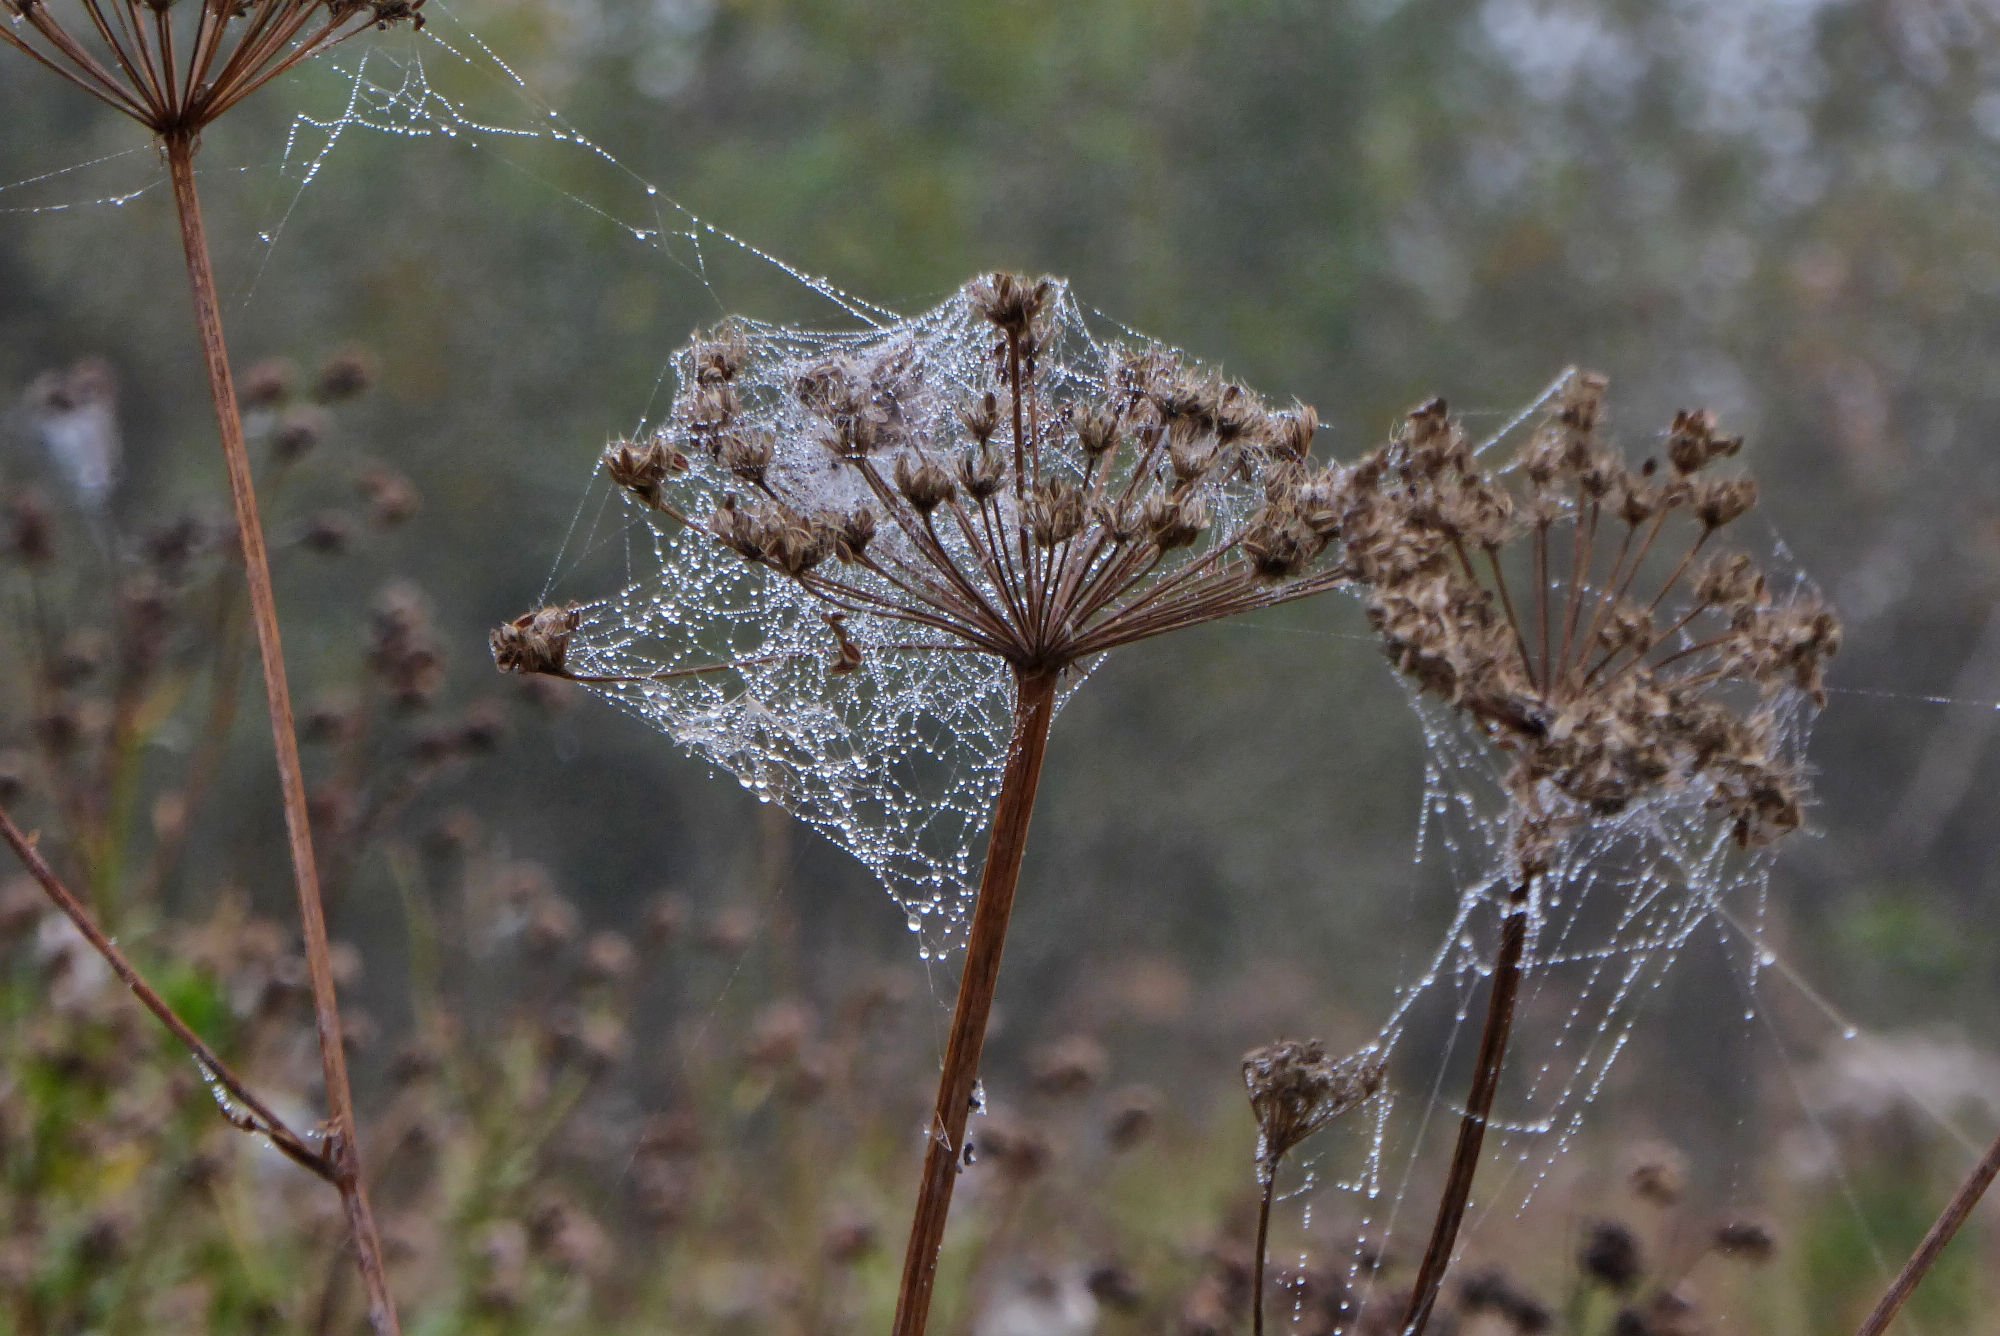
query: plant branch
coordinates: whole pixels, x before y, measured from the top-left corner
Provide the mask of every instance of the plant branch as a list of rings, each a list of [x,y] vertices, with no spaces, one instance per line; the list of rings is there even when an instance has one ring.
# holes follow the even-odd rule
[[[2000,1138],[1996,1138],[1970,1173],[1912,1255],[1906,1262],[1881,1300],[1858,1329],[1857,1336],[1878,1336],[1885,1332],[1941,1254],[1957,1233],[2000,1171]]]
[[[0,835],[46,894],[137,999],[189,1051],[206,1076],[220,1086],[230,1099],[249,1112],[236,1115],[225,1107],[224,1116],[241,1129],[265,1135],[280,1152],[323,1179],[334,1181],[334,1169],[327,1159],[284,1123],[220,1058],[143,977],[93,919],[86,906],[61,881],[40,854],[33,839],[22,832],[4,809],[0,809]]]
[[[1055,674],[1017,672],[1013,737],[995,809],[988,849],[967,940],[966,959],[949,1036],[906,1257],[893,1332],[897,1336],[922,1336],[926,1326],[943,1235],[962,1155],[971,1104],[1053,713],[1057,686]]]
[[[388,1285],[380,1241],[363,1182],[337,997],[308,816],[307,803],[269,566],[193,170],[196,141],[189,133],[172,133],[164,141],[204,355],[228,473],[271,721],[328,1103],[326,1154],[345,1207],[368,1300],[370,1322],[377,1336],[398,1336],[400,1329]]]
[[[1401,1328],[1403,1336],[1423,1336],[1442,1287],[1469,1200],[1503,1065],[1522,974],[1532,876],[1524,876],[1508,897],[1485,1026],[1451,1167],[1441,1197],[1432,1232]]]

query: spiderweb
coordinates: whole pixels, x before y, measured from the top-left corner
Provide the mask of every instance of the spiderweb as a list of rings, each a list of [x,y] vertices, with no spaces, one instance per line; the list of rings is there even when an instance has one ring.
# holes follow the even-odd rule
[[[598,684],[606,698],[826,833],[890,888],[927,957],[947,948],[964,914],[1009,737],[1011,681],[997,658],[953,651],[907,626],[853,615],[843,629],[861,651],[860,668],[842,673],[825,606],[787,582],[761,579],[703,532],[666,523],[634,506],[621,526],[633,577],[616,596],[581,607],[578,673],[650,680]],[[1486,1209],[1521,1205],[1547,1180],[1630,1042],[1638,1011],[1692,941],[1709,932],[1739,956],[1749,998],[1774,960],[1760,933],[1774,855],[1736,849],[1699,784],[1636,803],[1614,820],[1583,823],[1561,848],[1534,900],[1522,1010],[1556,1016],[1551,1032],[1518,1038],[1475,1202]],[[987,352],[956,301],[909,320],[786,263],[684,208],[546,105],[478,36],[435,7],[429,29],[333,56],[337,106],[297,117],[282,149],[280,171],[294,189],[260,239],[276,247],[294,211],[345,141],[360,132],[503,152],[516,145],[554,146],[583,156],[608,174],[601,190],[550,181],[549,188],[713,290],[713,267],[721,256],[767,268],[819,299],[847,328],[820,332],[746,320],[752,396],[768,395],[829,354],[919,357],[965,388],[981,383]],[[1375,1043],[1391,1055],[1407,1047],[1426,1008],[1446,1009],[1452,1037],[1428,1091],[1405,1083],[1354,1120],[1358,1149],[1326,1152],[1348,1169],[1309,1168],[1301,1194],[1309,1229],[1313,1202],[1328,1191],[1350,1202],[1363,1244],[1406,1238],[1428,1222],[1410,1190],[1431,1124],[1456,1121],[1451,1053],[1475,1027],[1507,885],[1509,833],[1502,760],[1459,714],[1411,693],[1428,752],[1419,853],[1460,889],[1440,941],[1395,994]],[[0,190],[0,208],[34,213],[123,205],[158,187],[150,157],[138,149],[43,174]],[[1107,347],[1066,292],[1059,302],[1053,376],[1078,386],[1102,380]],[[1813,713],[1797,696],[1777,716],[1787,754],[1801,755]],[[1804,580],[1774,540],[1766,570],[1802,588]],[[121,175],[111,189],[76,188],[91,172]],[[502,90],[514,114],[494,113],[482,88]],[[721,662],[738,665],[730,674],[671,673]],[[696,476],[719,499],[726,478]]]

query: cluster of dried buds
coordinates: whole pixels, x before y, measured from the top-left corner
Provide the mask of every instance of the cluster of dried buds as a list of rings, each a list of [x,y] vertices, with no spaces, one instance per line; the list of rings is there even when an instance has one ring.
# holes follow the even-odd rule
[[[1279,410],[1160,347],[1117,351],[1080,369],[1060,363],[1066,296],[1058,284],[997,274],[977,281],[908,332],[771,368],[738,327],[697,339],[680,357],[680,388],[669,424],[650,439],[614,443],[603,458],[609,477],[645,507],[703,529],[742,560],[800,584],[835,613],[868,615],[931,630],[1028,671],[1054,671],[1094,654],[1184,626],[1295,598],[1342,581],[1327,557],[1341,512],[1340,472],[1311,462],[1317,416],[1304,405]],[[503,666],[559,672],[560,657],[509,650]],[[836,622],[843,656],[855,652]],[[981,349],[952,361],[951,349]]]
[[[1281,1041],[1251,1050],[1243,1059],[1242,1070],[1252,1109],[1260,1128],[1259,1159],[1260,1175],[1266,1183],[1283,1156],[1311,1135],[1373,1097],[1381,1087],[1386,1070],[1386,1054],[1373,1047],[1339,1060],[1327,1058],[1322,1042]]]
[[[1756,488],[1748,478],[1712,476],[1711,466],[1741,449],[1705,412],[1681,413],[1667,434],[1665,458],[1631,466],[1600,442],[1602,378],[1578,373],[1514,460],[1501,469],[1486,468],[1440,401],[1413,411],[1395,438],[1357,465],[1342,533],[1350,566],[1394,662],[1419,688],[1467,713],[1515,761],[1509,788],[1518,795],[1555,791],[1577,815],[1612,815],[1654,794],[1692,790],[1699,780],[1745,846],[1766,843],[1800,825],[1800,783],[1781,739],[1784,702],[1799,696],[1823,702],[1822,670],[1841,639],[1835,616],[1810,592],[1777,593],[1755,560],[1740,551],[1720,551],[1716,538],[1755,505]]]

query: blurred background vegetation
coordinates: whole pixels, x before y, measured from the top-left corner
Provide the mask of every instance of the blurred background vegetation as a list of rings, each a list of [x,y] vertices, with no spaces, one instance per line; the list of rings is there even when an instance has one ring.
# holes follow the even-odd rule
[[[700,1107],[706,1143],[769,1145],[716,1035],[749,1036],[777,997],[829,1018],[860,981],[883,978],[905,1052],[879,1121],[862,1206],[894,1237],[926,1078],[953,978],[916,960],[898,912],[858,869],[610,710],[524,698],[485,672],[483,632],[543,595],[588,596],[620,575],[616,529],[590,476],[598,447],[655,408],[664,364],[691,327],[729,310],[789,321],[838,317],[796,280],[717,241],[646,244],[631,229],[687,227],[642,182],[803,270],[894,309],[921,310],[974,272],[1000,266],[1068,275],[1082,299],[1277,396],[1315,403],[1338,453],[1358,453],[1430,393],[1495,426],[1573,361],[1607,371],[1622,437],[1642,443],[1680,406],[1707,404],[1747,437],[1769,524],[1840,608],[1849,633],[1816,741],[1815,835],[1786,849],[1767,918],[1782,960],[1871,1036],[1865,1062],[1813,997],[1770,974],[1747,1022],[1742,952],[1698,941],[1646,1012],[1550,1218],[1543,1270],[1563,1273],[1578,1215],[1632,1145],[1676,1141],[1705,1203],[1780,1216],[1799,1297],[1734,1330],[1833,1330],[1872,1284],[1871,1246],[1900,1257],[1966,1152],[1916,1109],[1928,1100],[1983,1142],[2000,1104],[1990,1065],[2000,978],[1990,796],[2000,779],[2000,377],[2000,16],[1986,0],[1671,0],[923,2],[916,0],[498,0],[350,47],[339,63],[391,88],[419,71],[473,120],[526,124],[545,114],[471,54],[464,22],[631,175],[572,145],[485,136],[415,139],[352,127],[301,190],[322,133],[291,118],[338,114],[351,83],[335,69],[308,70],[213,135],[202,158],[238,361],[294,358],[301,388],[269,410],[266,479],[284,478],[280,599],[298,689],[325,708],[322,839],[343,863],[334,927],[366,963],[352,989],[368,1016],[363,1107],[389,1108],[406,1046],[452,1049],[441,1016],[529,1005],[476,908],[503,901],[579,958],[612,931],[638,959],[582,980],[576,1025],[624,986],[606,1127]],[[1107,665],[1059,723],[1003,989],[988,1087],[1021,1087],[1044,1046],[1083,1031],[1104,1048],[1114,1088],[1140,1082],[1184,1139],[1129,1176],[1127,1210],[1176,1176],[1220,1185],[1187,1205],[1192,1233],[1223,1228],[1231,1172],[1250,1185],[1234,1059],[1280,1034],[1369,1035],[1450,901],[1440,868],[1411,863],[1423,777],[1419,733],[1353,609],[1333,600],[1260,623],[1204,631]],[[47,780],[48,712],[28,625],[129,639],[120,587],[134,541],[185,514],[222,515],[220,473],[162,187],[117,206],[88,203],[163,176],[146,149],[46,181],[33,178],[135,148],[130,128],[17,62],[1,78],[0,290],[0,484],[50,507],[55,558],[35,575],[9,569],[5,750],[22,810],[115,916],[166,944],[228,912],[289,922],[282,845],[255,701],[241,709],[168,877],[132,873],[176,822],[232,647],[224,570],[172,571],[184,645],[151,677],[114,818],[64,811]],[[75,486],[44,379],[90,357],[113,373],[119,472],[102,495]],[[442,669],[404,704],[384,639],[410,607]],[[26,1049],[52,957],[24,927],[7,1042]],[[1973,1331],[1982,1241],[1969,1240],[1931,1320]],[[320,367],[353,348],[372,370],[367,394],[307,408]],[[393,524],[363,480],[386,468],[422,501]],[[505,1091],[507,1025],[494,1018],[486,1076],[457,1088]],[[12,1186],[63,1201],[53,1150]],[[1180,1252],[1149,1283],[1187,1293],[1201,1270]],[[281,464],[285,427],[313,428],[312,455]],[[1829,1178],[1819,1126],[1837,1123],[1845,1175]],[[499,1208],[456,1198],[453,1219],[487,1229]],[[466,729],[507,720],[497,754]],[[23,1330],[73,1330],[57,1307]],[[670,939],[721,957],[679,964]]]

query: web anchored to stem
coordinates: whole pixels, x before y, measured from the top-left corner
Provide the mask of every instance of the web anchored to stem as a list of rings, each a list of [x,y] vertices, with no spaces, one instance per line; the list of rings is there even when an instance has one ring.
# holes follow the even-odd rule
[[[658,569],[606,603],[533,612],[493,634],[501,667],[566,676],[603,693],[823,831],[869,866],[905,907],[913,932],[935,925],[925,952],[964,943],[966,959],[905,1267],[897,1331],[922,1332],[1050,723],[1062,696],[1102,653],[1184,627],[1307,596],[1345,581],[1331,554],[1345,474],[1310,460],[1317,417],[1306,407],[1275,410],[1158,344],[1101,344],[1062,285],[993,274],[916,319],[849,335],[821,335],[734,321],[680,355],[674,415],[657,434],[611,446],[603,465],[651,529]],[[990,817],[983,868],[973,853]]]
[[[1705,413],[1681,413],[1666,436],[1665,459],[1629,466],[1601,442],[1601,378],[1576,374],[1516,458],[1498,470],[1487,467],[1439,402],[1415,411],[1397,439],[1361,462],[1343,538],[1372,622],[1413,690],[1431,742],[1439,806],[1473,840],[1474,878],[1451,930],[1449,951],[1489,979],[1486,1018],[1446,1185],[1402,1325],[1412,1336],[1426,1329],[1452,1256],[1494,1112],[1515,1013],[1526,981],[1561,964],[1582,966],[1582,995],[1559,1042],[1582,1052],[1566,1080],[1546,1062],[1527,1087],[1558,1143],[1622,1046],[1612,1021],[1729,895],[1763,896],[1770,844],[1802,824],[1805,725],[1823,699],[1822,668],[1839,644],[1839,624],[1801,579],[1770,574],[1745,552],[1717,550],[1757,497],[1749,479],[1712,477],[1712,464],[1741,450]],[[1499,916],[1498,943],[1483,966],[1467,930],[1490,910]],[[1405,995],[1384,1044],[1445,961]],[[1587,936],[1607,915],[1614,926],[1601,944]]]

